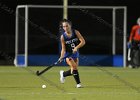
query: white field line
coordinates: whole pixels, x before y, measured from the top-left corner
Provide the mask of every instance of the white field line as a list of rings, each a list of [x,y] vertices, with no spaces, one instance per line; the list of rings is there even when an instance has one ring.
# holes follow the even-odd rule
[[[15,96],[15,95],[19,96],[26,95],[26,96],[31,95],[139,95],[140,97],[139,93],[135,92],[119,92],[121,91],[117,92],[113,92],[101,91],[94,91],[90,92],[79,92],[81,93],[77,92],[79,93],[73,92],[65,92],[67,93],[61,92],[50,92],[46,93],[45,91],[45,93],[39,92],[31,92],[29,93],[25,92],[11,93],[0,93],[1,96],[5,96],[3,95],[10,96]]]

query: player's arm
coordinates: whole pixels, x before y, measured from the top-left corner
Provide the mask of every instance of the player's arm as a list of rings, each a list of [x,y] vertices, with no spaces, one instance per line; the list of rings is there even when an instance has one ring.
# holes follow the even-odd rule
[[[127,47],[130,48],[132,47],[132,41],[135,34],[136,27],[134,25],[131,30],[129,40],[127,44]]]
[[[59,59],[63,58],[66,50],[65,45],[65,43],[63,35],[62,34],[60,39],[61,43],[61,54]]]
[[[130,33],[129,42],[131,42],[134,36],[135,32],[135,26],[133,26]]]
[[[75,32],[80,42],[73,50],[73,52],[76,52],[77,50],[85,45],[85,40],[82,35],[81,35],[79,31],[75,30]]]

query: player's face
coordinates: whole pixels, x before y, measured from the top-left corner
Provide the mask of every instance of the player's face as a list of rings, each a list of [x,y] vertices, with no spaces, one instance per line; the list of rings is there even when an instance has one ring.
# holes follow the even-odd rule
[[[69,32],[71,29],[71,25],[67,22],[63,22],[62,25],[65,32]]]
[[[138,20],[138,24],[140,27],[140,17]]]

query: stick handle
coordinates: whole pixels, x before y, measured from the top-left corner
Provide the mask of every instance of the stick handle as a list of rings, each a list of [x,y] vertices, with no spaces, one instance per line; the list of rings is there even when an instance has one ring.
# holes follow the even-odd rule
[[[43,70],[41,71],[37,71],[36,74],[38,76],[42,74],[53,67],[54,66],[62,62],[59,60],[58,61],[52,64]],[[61,60],[63,60],[73,54],[68,54],[68,55],[62,58]]]
[[[132,60],[131,59],[131,55],[130,57],[131,53],[131,49],[129,47],[128,52],[128,61]]]

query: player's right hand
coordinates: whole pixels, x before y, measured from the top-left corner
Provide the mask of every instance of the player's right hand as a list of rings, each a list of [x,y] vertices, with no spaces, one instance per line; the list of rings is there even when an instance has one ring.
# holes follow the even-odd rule
[[[73,50],[73,54],[77,52],[77,48],[75,47]]]

